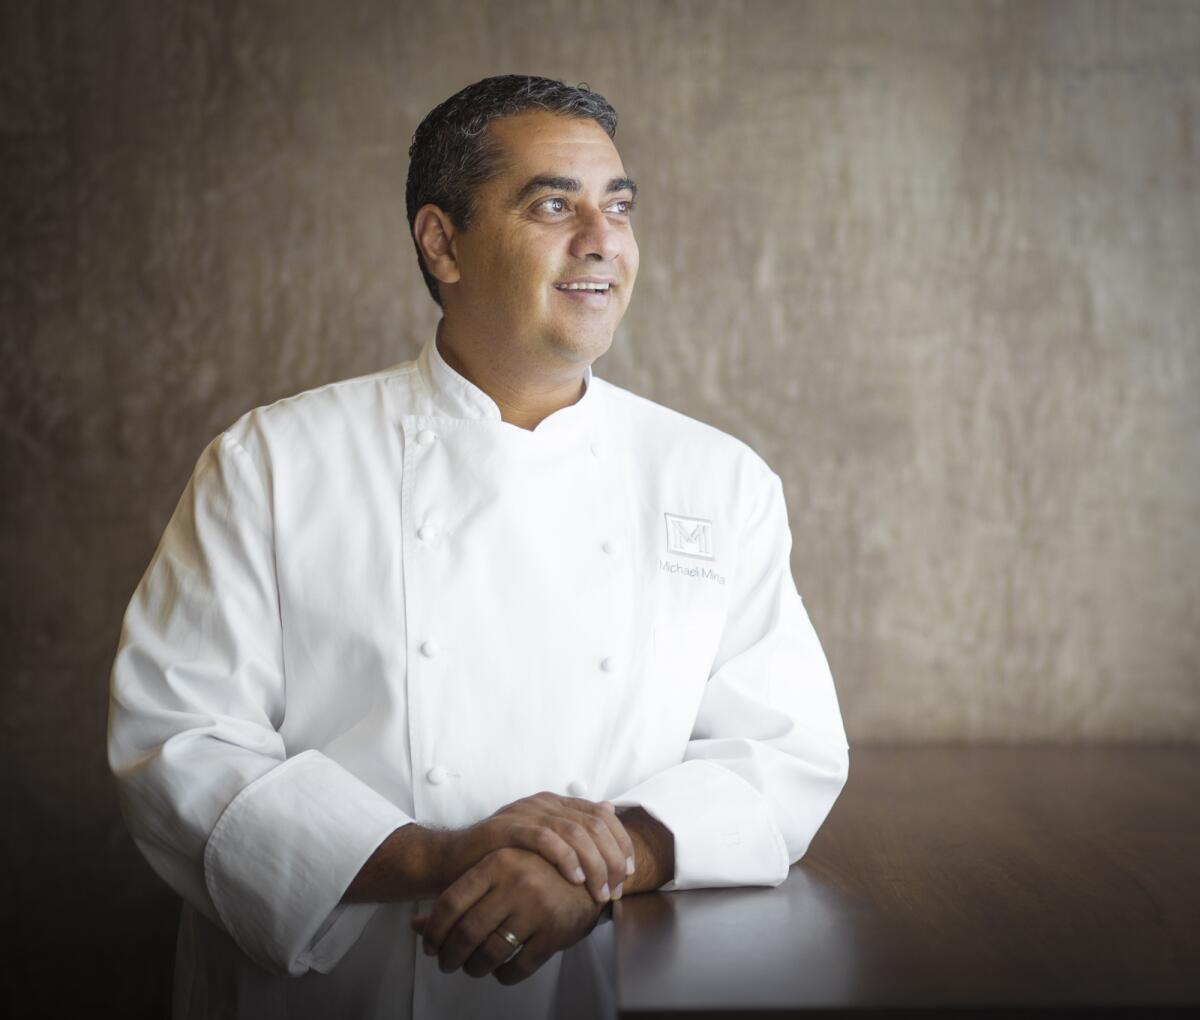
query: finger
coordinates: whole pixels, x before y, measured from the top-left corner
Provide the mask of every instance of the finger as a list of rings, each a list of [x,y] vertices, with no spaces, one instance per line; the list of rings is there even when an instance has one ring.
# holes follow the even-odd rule
[[[462,915],[487,893],[491,885],[490,870],[486,864],[482,863],[471,868],[447,888],[438,898],[424,930],[424,948],[427,955],[433,955],[440,952],[445,937]]]
[[[484,956],[488,954],[488,947],[497,964],[504,958],[495,943],[508,944],[501,936],[491,937],[502,923],[509,919],[512,912],[512,896],[494,889],[477,902],[460,917],[443,940],[439,953],[439,968],[447,974],[459,969],[479,950],[484,950]],[[514,935],[520,938],[520,931],[513,931]]]
[[[565,797],[548,792],[542,792],[510,806],[504,811],[524,823],[547,829],[556,834],[574,853],[584,873],[588,890],[597,903],[606,903],[631,873],[629,862],[633,856],[633,843],[616,815],[585,799]],[[564,871],[557,860],[542,854],[554,863],[569,881],[577,881],[570,865]],[[531,815],[526,812],[534,806],[541,806],[541,815]],[[509,834],[504,841],[512,843],[514,838]],[[522,848],[531,849],[526,842],[521,842]]]
[[[423,933],[427,924],[429,919],[429,915],[417,915],[410,919],[411,926],[419,934]]]
[[[598,806],[602,809],[598,813],[599,817],[607,824],[624,856],[621,869],[621,876],[617,880],[618,884],[635,872],[635,847],[632,839],[624,825],[616,814],[615,806],[611,802],[605,801]]]
[[[500,934],[500,929],[506,930],[524,943],[530,937],[524,934],[527,929],[515,912],[510,912],[493,928],[463,965],[464,972],[473,978],[483,977],[491,973],[514,955],[514,948],[511,943]],[[523,944],[519,954],[526,951]]]
[[[602,810],[598,805],[587,801],[579,801],[583,809],[579,811],[581,823],[587,828],[592,839],[604,860],[606,869],[605,881],[611,891],[615,891],[625,880],[628,875],[627,860],[631,856],[632,844],[630,840],[630,851],[623,849],[617,837],[617,832],[628,841],[623,825],[615,816]],[[602,898],[597,902],[605,902]]]
[[[612,846],[611,854],[616,855],[615,846],[607,832],[607,826],[601,826],[603,833],[597,833],[591,826],[588,816],[578,812],[567,814],[544,816],[541,821],[542,825],[555,831],[575,852],[585,873],[587,887],[595,902],[604,903],[610,899],[612,887],[609,882],[611,866],[602,849],[601,839],[607,839]]]
[[[535,933],[527,940],[523,949],[509,962],[499,966],[491,973],[501,985],[512,985],[526,979],[538,970],[549,958],[555,950],[551,942]]]
[[[544,826],[536,825],[515,825],[509,829],[509,840],[513,846],[533,851],[555,866],[566,880],[574,884],[582,884],[586,877],[578,854],[564,839],[551,829]]]

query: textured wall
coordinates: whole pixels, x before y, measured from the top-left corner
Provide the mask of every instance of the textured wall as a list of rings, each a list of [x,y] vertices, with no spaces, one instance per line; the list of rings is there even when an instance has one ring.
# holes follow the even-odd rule
[[[482,2],[30,3],[0,7],[0,379],[3,462],[3,738],[13,764],[4,788],[7,901],[29,908],[28,967],[59,910],[102,982],[74,988],[137,1005],[157,1002],[170,952],[171,912],[119,825],[102,755],[106,681],[122,611],[203,444],[247,408],[312,385],[382,367],[413,355],[436,321],[407,237],[402,198],[408,140],[423,113],[466,82],[519,70],[594,84],[621,111],[620,152],[643,188],[637,220],[643,267],[632,307],[600,374],[747,439],[784,477],[795,536],[794,573],[832,662],[852,743],[873,739],[1158,740],[1200,738],[1200,119],[1200,5],[1192,3]],[[141,969],[119,962],[119,952],[146,955]]]

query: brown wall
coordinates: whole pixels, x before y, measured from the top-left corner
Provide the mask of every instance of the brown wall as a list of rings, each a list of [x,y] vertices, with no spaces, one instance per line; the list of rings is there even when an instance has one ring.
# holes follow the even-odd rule
[[[568,2],[25,2],[0,7],[0,378],[3,463],[3,613],[6,899],[29,923],[21,969],[84,967],[70,993],[153,1010],[167,980],[174,908],[136,855],[117,816],[103,753],[107,674],[123,609],[202,445],[250,406],[412,356],[437,320],[416,268],[402,207],[407,141],[425,111],[472,79],[512,70],[592,83],[620,110],[619,149],[642,188],[637,222],[643,267],[632,307],[599,374],[745,438],[783,475],[795,534],[794,573],[832,662],[851,740],[1198,740],[1200,729],[1200,9],[1196,3]],[[51,975],[27,987],[65,987]]]

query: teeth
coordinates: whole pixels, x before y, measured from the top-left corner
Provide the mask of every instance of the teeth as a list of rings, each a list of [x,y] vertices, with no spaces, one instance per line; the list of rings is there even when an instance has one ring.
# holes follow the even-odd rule
[[[610,285],[606,283],[571,283],[563,285],[556,285],[559,290],[573,290],[607,291]]]

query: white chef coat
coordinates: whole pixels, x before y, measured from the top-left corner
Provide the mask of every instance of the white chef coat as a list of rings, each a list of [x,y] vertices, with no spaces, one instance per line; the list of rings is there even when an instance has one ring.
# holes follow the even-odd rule
[[[128,608],[112,675],[108,753],[127,823],[152,868],[186,901],[180,938],[203,927],[212,937],[187,941],[192,957],[176,985],[220,984],[219,941],[228,944],[227,971],[299,975],[333,971],[379,908],[338,902],[364,862],[391,831],[409,822],[456,827],[475,823],[511,801],[542,790],[643,807],[675,835],[675,876],[663,889],[778,884],[804,852],[847,779],[848,750],[829,667],[789,572],[790,536],[779,478],[744,443],[591,375],[581,398],[528,431],[502,421],[495,401],[448,366],[431,337],[417,359],[368,376],[324,386],[249,412],[206,447]],[[409,939],[417,981],[443,978]]]

